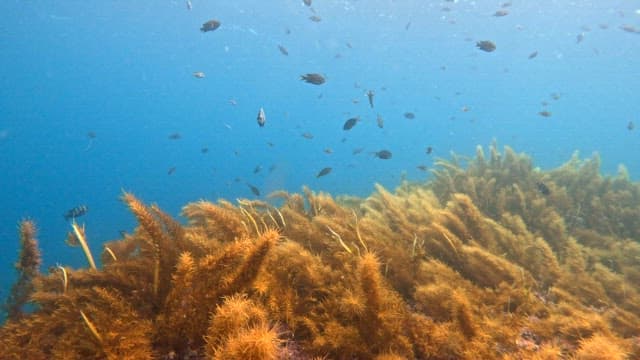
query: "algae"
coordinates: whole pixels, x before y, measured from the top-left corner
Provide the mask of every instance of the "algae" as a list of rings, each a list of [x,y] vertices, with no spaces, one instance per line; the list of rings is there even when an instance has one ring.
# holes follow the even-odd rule
[[[148,206],[127,192],[122,199],[140,223],[135,232],[105,245],[101,268],[73,269],[60,266],[41,274],[37,270],[40,261],[33,222],[22,222],[20,234],[23,249],[16,267],[20,276],[5,307],[9,319],[0,329],[2,359],[313,359],[628,359],[640,357],[640,184],[631,181],[623,168],[614,178],[600,175],[598,156],[583,161],[576,155],[557,169],[542,171],[533,167],[532,159],[505,146],[502,154],[493,143],[487,157],[480,146],[472,159],[439,160],[433,179],[425,183],[403,183],[393,192],[378,185],[369,198],[337,198],[305,188],[300,194],[280,192],[271,195],[281,206],[259,201],[241,200],[237,203],[200,201],[186,205],[182,212],[189,222],[184,226],[154,205]],[[75,234],[85,242],[83,227],[74,226]],[[33,312],[21,311],[27,302],[36,306]]]

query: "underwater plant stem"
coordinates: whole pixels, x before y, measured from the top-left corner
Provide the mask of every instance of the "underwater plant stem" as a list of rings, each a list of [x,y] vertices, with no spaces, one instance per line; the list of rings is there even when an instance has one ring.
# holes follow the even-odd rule
[[[81,229],[78,225],[74,220],[71,224],[75,235],[81,245],[89,264],[92,269],[97,269],[96,265],[88,245],[85,235],[84,226]]]
[[[102,343],[102,338],[94,325],[88,318],[81,309],[80,313],[85,323],[94,337],[98,340],[99,343]]]

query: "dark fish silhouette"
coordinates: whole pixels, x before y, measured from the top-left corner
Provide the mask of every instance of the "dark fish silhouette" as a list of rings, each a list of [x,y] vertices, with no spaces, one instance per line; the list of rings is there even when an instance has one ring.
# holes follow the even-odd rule
[[[538,52],[536,51],[532,52],[528,57],[528,59],[532,59],[536,57],[538,54]]]
[[[541,116],[545,117],[549,117],[553,114],[550,111],[544,110],[537,113]]]
[[[541,194],[547,196],[551,194],[551,191],[547,185],[542,182],[537,182],[535,183],[536,187]]]
[[[346,121],[343,126],[343,130],[349,130],[353,128],[357,123],[360,120],[359,117],[354,117],[347,120]]]
[[[207,32],[216,30],[222,24],[217,20],[213,19],[204,23],[200,29],[203,32]]]
[[[384,126],[384,120],[378,113],[376,121],[377,122],[377,126],[382,129]]]
[[[307,73],[309,74],[301,75],[301,80],[306,81],[304,82],[310,83],[316,85],[320,85],[324,83],[326,81],[323,75],[316,73]]]
[[[405,118],[410,119],[415,119],[415,114],[411,112],[405,112],[404,115]]]
[[[316,178],[318,178],[329,174],[332,170],[332,168],[330,167],[326,167],[321,170],[320,171],[316,176]]]
[[[374,91],[370,90],[367,92],[367,96],[371,107],[372,109],[374,106],[373,100],[375,95]]]
[[[630,131],[632,131],[635,127],[634,123],[633,121],[629,121],[627,125],[627,129]]]
[[[175,172],[176,168],[175,166],[171,167],[170,167],[167,172],[168,175],[172,175]]]
[[[280,45],[278,45],[278,48],[279,50],[283,55],[287,56],[289,55],[288,51],[284,46]]]
[[[432,154],[433,150],[432,146],[428,146],[425,151],[427,155],[428,155]]]
[[[263,108],[260,108],[259,112],[257,116],[257,119],[258,125],[263,128],[266,122],[266,116]]]
[[[322,20],[319,16],[315,15],[313,15],[309,17],[309,21],[310,20],[314,22],[320,22]]]
[[[495,17],[502,17],[507,15],[510,13],[506,10],[498,10],[492,15]]]
[[[260,196],[260,191],[257,187],[247,183],[247,185],[250,189],[252,193],[256,196]]]
[[[388,150],[381,150],[374,153],[374,156],[380,159],[391,159],[392,157],[392,153]]]
[[[79,205],[69,210],[63,215],[65,219],[65,220],[74,219],[81,216],[85,215],[88,211],[88,207],[85,205]]]
[[[168,138],[172,140],[176,140],[181,138],[181,134],[179,133],[173,133],[169,135]]]
[[[477,47],[481,50],[487,52],[494,52],[492,51],[496,50],[496,45],[492,41],[484,40],[482,41],[478,41],[476,44]]]
[[[312,0],[303,0],[303,3],[307,6],[311,6],[312,4]]]

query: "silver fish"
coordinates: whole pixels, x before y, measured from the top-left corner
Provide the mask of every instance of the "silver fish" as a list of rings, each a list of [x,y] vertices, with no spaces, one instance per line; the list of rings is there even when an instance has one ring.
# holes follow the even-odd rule
[[[261,127],[262,127],[265,125],[266,121],[266,116],[263,108],[260,108],[257,118],[258,125]]]

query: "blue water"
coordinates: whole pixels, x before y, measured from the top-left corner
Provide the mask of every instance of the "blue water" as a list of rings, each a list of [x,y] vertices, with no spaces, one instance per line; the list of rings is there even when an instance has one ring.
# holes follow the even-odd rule
[[[630,121],[640,126],[640,34],[622,31],[622,24],[640,29],[640,1],[512,1],[507,17],[491,16],[502,7],[500,1],[358,0],[314,0],[312,8],[322,21],[309,21],[313,11],[300,0],[248,1],[193,1],[190,11],[184,1],[49,1],[3,0],[0,4],[0,204],[0,297],[4,298],[14,277],[13,264],[18,253],[17,222],[25,217],[36,220],[45,268],[58,262],[82,268],[87,265],[80,250],[63,243],[70,226],[61,215],[70,208],[85,203],[90,212],[82,218],[95,255],[100,253],[101,243],[117,238],[120,230],[131,231],[136,222],[118,199],[124,189],[176,216],[185,203],[200,199],[255,197],[246,183],[259,187],[263,196],[274,190],[300,191],[304,184],[317,191],[366,196],[377,182],[393,189],[403,176],[416,181],[427,177],[416,165],[431,166],[437,157],[448,158],[451,151],[472,156],[477,144],[488,145],[493,140],[533,156],[536,165],[546,169],[561,165],[577,149],[584,158],[599,152],[605,173],[613,174],[622,162],[635,180],[640,176],[640,128],[627,130]],[[319,87],[298,80],[305,73],[323,73],[328,81]],[[213,18],[223,23],[215,32],[200,33],[201,23]],[[489,54],[474,47],[477,40],[493,40],[498,48]],[[362,120],[351,131],[341,130],[344,121],[358,115]],[[384,149],[392,151],[393,159],[379,160],[370,153]],[[257,126],[256,115],[262,106],[268,118],[264,129]],[[375,109],[370,109],[365,92],[375,90]],[[334,170],[323,178],[314,177],[325,166]],[[377,113],[385,119],[384,130],[375,126]],[[404,112],[415,112],[415,120],[403,118]],[[207,74],[202,80],[192,76],[197,70]],[[311,141],[301,136],[305,131],[315,135]],[[285,46],[290,55],[281,54],[277,45]],[[352,155],[355,148],[365,148],[361,154]],[[552,117],[537,114],[546,108]],[[427,146],[434,148],[431,155],[424,154]],[[181,139],[168,139],[177,132]]]

